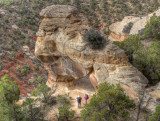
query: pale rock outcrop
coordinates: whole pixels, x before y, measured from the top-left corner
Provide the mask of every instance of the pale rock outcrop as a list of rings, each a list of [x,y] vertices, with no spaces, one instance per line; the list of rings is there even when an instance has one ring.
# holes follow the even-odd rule
[[[96,90],[98,89],[98,85],[103,82],[108,82],[114,84],[120,84],[128,95],[138,104],[139,98],[142,97],[141,93],[148,84],[148,80],[144,77],[142,73],[140,72],[128,62],[128,59],[124,51],[119,48],[110,41],[105,45],[104,49],[100,50],[92,50],[88,45],[83,39],[83,35],[85,31],[89,29],[81,18],[82,18],[75,7],[71,6],[61,5],[53,5],[48,7],[41,11],[40,16],[44,17],[40,24],[39,29],[37,33],[37,39],[35,49],[35,54],[37,58],[43,62],[45,67],[48,71],[48,80],[47,84],[57,89],[55,94],[68,93],[73,93],[78,94],[78,92],[85,93],[86,91],[92,95],[94,93],[93,88]],[[159,86],[155,88],[148,88],[145,93],[143,104],[143,107],[152,112],[154,111],[160,97]],[[139,29],[134,29],[134,26],[142,20],[138,17],[129,17],[129,20],[127,17],[124,19],[125,23],[121,22],[118,24],[113,24],[111,28],[116,33],[117,39],[123,40],[127,35],[122,33],[122,29],[125,25],[127,21],[130,22],[134,22],[134,23],[129,34],[135,33],[140,30],[144,27],[143,23]],[[147,18],[143,18],[143,21],[147,20]],[[124,34],[123,38],[120,36]],[[117,29],[113,28],[117,26]],[[92,88],[91,84],[94,86]],[[71,90],[68,88],[72,88]]]
[[[63,8],[62,5],[51,5],[53,6],[49,6],[44,9],[40,12],[40,16],[46,17],[49,18],[66,18],[70,16],[70,15],[78,12],[78,11],[75,7],[71,6],[63,5]]]
[[[54,82],[71,82],[74,80],[78,80],[83,78],[87,76],[90,77],[91,82],[96,90],[99,84],[106,81],[112,83],[120,83],[130,87],[136,92],[137,92],[143,88],[147,85],[148,81],[141,72],[140,72],[130,64],[129,65],[128,59],[123,50],[119,48],[111,42],[108,42],[103,50],[92,50],[83,39],[83,34],[88,28],[81,20],[81,16],[79,16],[78,11],[75,7],[71,6],[63,5],[53,5],[41,10],[40,15],[44,18],[40,24],[39,29],[37,33],[37,38],[35,50],[35,54],[44,64],[49,73],[48,84],[52,84]]]
[[[68,83],[70,87],[75,86],[76,89],[83,88],[84,92],[93,89],[87,89],[90,88],[88,79],[96,90],[97,90],[99,84],[103,82],[107,82],[115,84],[119,83],[124,89],[126,93],[133,99],[137,102],[139,98],[140,94],[139,92],[143,90],[148,85],[148,80],[144,77],[142,73],[140,72],[129,63],[124,51],[115,45],[110,41],[105,45],[104,49],[100,50],[92,50],[88,45],[83,39],[83,35],[85,31],[89,29],[89,27],[85,26],[84,21],[81,20],[82,16],[81,17],[76,8],[72,6],[61,5],[55,6],[57,5],[53,5],[48,7],[41,11],[40,16],[44,17],[40,24],[39,29],[37,33],[37,39],[35,49],[35,54],[37,58],[43,62],[45,67],[48,71],[48,85],[53,86],[62,90],[61,93],[65,93],[65,90],[70,91],[66,88],[63,89],[61,86],[58,86],[58,83]],[[139,18],[130,17],[129,21],[135,22],[129,34],[135,33],[142,28],[135,30],[134,27],[141,19]],[[113,28],[112,30],[116,31],[115,33],[121,34],[122,29],[126,22],[117,24],[116,23],[117,29]],[[151,110],[155,108],[156,104],[153,100],[152,103],[148,110]],[[146,104],[148,104],[148,99],[155,93],[153,92],[150,97],[146,97]],[[126,18],[123,20],[128,21],[128,18]],[[148,91],[146,95],[149,95]]]
[[[143,33],[143,32],[145,28],[145,26],[150,19],[153,15],[154,13],[158,16],[160,16],[160,7],[158,10],[152,13],[145,16],[137,17],[132,16],[128,16],[124,17],[124,19],[122,21],[111,24],[109,28],[111,32],[110,37],[109,35],[109,40],[114,41],[122,41],[129,35],[139,34]],[[124,31],[123,31],[125,28],[130,22],[134,25],[131,26],[131,28],[129,28],[128,33],[124,33]]]
[[[94,66],[95,76],[98,81],[98,84],[103,82],[107,82],[115,84],[118,83],[128,86],[134,89],[135,90],[139,91],[141,90],[143,89],[141,88],[146,86],[146,78],[142,75],[143,74],[136,69],[136,68],[129,64],[125,66],[121,66],[113,64],[105,64],[101,63],[98,63],[94,64]]]

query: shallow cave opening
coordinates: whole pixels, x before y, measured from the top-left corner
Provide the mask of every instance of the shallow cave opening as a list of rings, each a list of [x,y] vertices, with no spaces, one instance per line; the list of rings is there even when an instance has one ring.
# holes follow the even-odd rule
[[[78,80],[73,80],[74,88],[78,89],[82,89],[88,91],[95,92],[95,89],[90,81],[90,79],[88,75]]]

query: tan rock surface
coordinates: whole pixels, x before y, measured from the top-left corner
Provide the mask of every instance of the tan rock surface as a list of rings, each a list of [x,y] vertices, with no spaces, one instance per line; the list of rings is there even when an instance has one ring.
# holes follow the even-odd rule
[[[120,83],[124,84],[130,87],[134,90],[138,92],[139,91],[143,89],[146,85],[147,80],[146,77],[145,78],[141,72],[140,72],[135,68],[131,65],[130,64],[126,66],[122,66],[111,64],[97,63],[95,64],[94,65],[95,77],[97,78],[98,82],[98,83],[107,82],[115,84]]]
[[[40,15],[45,17],[40,24],[39,30],[37,33],[37,40],[35,50],[35,55],[44,63],[47,70],[48,70],[49,74],[48,82],[51,84],[55,81],[63,82],[69,82],[74,80],[78,80],[86,76],[89,76],[92,83],[95,88],[97,88],[96,82],[100,83],[107,81],[113,83],[117,83],[119,82],[125,84],[132,87],[135,91],[139,90],[147,85],[148,81],[139,71],[129,64],[128,59],[123,50],[119,48],[111,42],[108,43],[103,50],[92,50],[83,39],[83,33],[89,28],[83,25],[85,25],[81,20],[81,18],[77,12],[77,9],[71,6],[57,5],[52,5],[41,11]],[[62,14],[69,13],[71,14],[68,16],[58,16],[58,13]],[[78,14],[72,14],[76,12]]]
[[[109,28],[111,32],[110,37],[109,35],[109,40],[114,41],[122,41],[126,38],[126,34],[129,35],[139,34],[139,33],[143,32],[143,31],[145,27],[145,26],[150,19],[153,15],[154,13],[158,16],[160,16],[160,7],[158,10],[152,13],[145,16],[138,17],[130,16],[124,17],[124,19],[122,21],[111,24]],[[129,33],[124,33],[123,30],[127,24],[131,23],[129,22],[133,23],[133,25],[130,30]]]
[[[39,30],[37,33],[37,38],[35,50],[35,54],[37,58],[43,62],[45,67],[48,71],[48,80],[47,84],[51,87],[55,85],[56,89],[55,94],[60,94],[71,93],[74,95],[74,99],[78,94],[82,95],[86,92],[90,94],[95,93],[94,89],[97,89],[98,85],[103,82],[107,82],[115,84],[119,83],[124,89],[126,93],[133,99],[137,101],[140,95],[139,92],[143,90],[148,84],[148,80],[144,77],[142,73],[140,72],[129,63],[124,51],[119,48],[110,41],[103,50],[92,50],[83,39],[83,33],[89,28],[81,20],[82,17],[78,14],[76,8],[69,6],[63,6],[58,6],[61,9],[56,11],[57,6],[51,6],[47,7],[46,9],[42,10],[41,15],[45,17],[40,24]],[[140,18],[131,17],[131,20],[136,22]],[[117,29],[117,33],[121,35],[121,30]],[[151,107],[155,107],[155,103],[153,103]],[[118,27],[121,23],[117,24],[117,28]],[[60,15],[58,15],[58,11],[60,11]],[[125,18],[127,22],[129,18]],[[73,105],[73,110],[75,107]]]
[[[77,12],[78,10],[74,7],[66,5],[51,5],[53,6],[49,6],[41,11],[40,14],[41,16],[51,18],[66,18],[72,14]]]

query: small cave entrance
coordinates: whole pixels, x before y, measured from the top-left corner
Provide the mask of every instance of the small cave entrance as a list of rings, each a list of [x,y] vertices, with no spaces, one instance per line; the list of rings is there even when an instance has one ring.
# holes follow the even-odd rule
[[[85,91],[95,92],[95,89],[90,80],[89,76],[88,75],[78,80],[73,80],[74,88],[84,90],[84,91],[87,90]]]

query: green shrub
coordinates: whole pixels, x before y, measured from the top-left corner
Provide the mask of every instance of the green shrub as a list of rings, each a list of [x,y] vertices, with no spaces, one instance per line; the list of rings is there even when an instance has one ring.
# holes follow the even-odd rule
[[[90,103],[85,105],[84,108],[81,112],[81,116],[83,121],[101,121],[105,120],[108,121],[116,121],[121,120],[123,119],[124,121],[128,119],[130,116],[130,115],[129,111],[135,107],[135,104],[133,100],[130,100],[128,96],[127,97],[124,91],[120,86],[121,85],[112,85],[106,82],[101,84],[100,84],[98,88],[98,93],[93,95],[93,96],[90,101]]]
[[[61,106],[65,104],[70,104],[70,102],[68,98],[64,96],[60,95],[57,96],[57,101],[60,107]]]
[[[131,36],[128,37],[128,38],[121,42],[113,42],[125,51],[131,63],[139,70],[148,78],[150,84],[154,84],[158,82],[159,82],[160,74],[160,43],[159,41],[155,42],[148,47],[146,48],[145,49],[140,41],[139,36],[133,35]]]
[[[30,68],[30,64],[29,64],[26,62],[21,70],[21,75],[24,76],[30,73],[31,69]]]
[[[42,93],[43,99],[42,97],[41,101],[49,105],[51,105],[55,104],[55,100],[52,96],[52,91],[50,87],[49,87],[44,83],[40,84],[36,89],[36,90],[33,91],[32,94],[34,96],[40,96]]]
[[[104,48],[108,41],[102,36],[100,32],[95,30],[96,29],[91,28],[90,30],[86,32],[83,36],[84,41],[86,41],[92,49],[96,50],[100,50]]]
[[[128,38],[121,42],[115,41],[114,44],[118,45],[121,49],[125,50],[125,52],[127,55],[131,63],[132,63],[133,59],[133,55],[135,52],[136,51],[142,47],[142,43],[140,41],[140,37],[136,35],[132,35],[128,37]]]
[[[37,63],[34,64],[34,69],[38,71],[39,69],[39,64]]]
[[[157,106],[156,108],[156,112],[151,116],[149,117],[149,121],[160,121],[160,106]]]
[[[63,106],[58,108],[59,114],[58,120],[61,121],[68,121],[74,117],[75,111],[70,109],[69,105],[68,104],[64,104]]]
[[[123,28],[123,32],[129,34],[131,29],[133,25],[133,24],[134,23],[130,22]]]
[[[137,50],[139,51],[135,52],[135,56],[133,60],[133,65],[141,71],[149,80],[151,84],[154,84],[160,81],[159,78],[160,80],[160,50],[159,52],[160,48],[160,42],[158,41],[154,43],[150,46],[145,49]]]
[[[12,47],[9,45],[4,45],[4,50],[8,51],[12,51]]]
[[[10,52],[12,53],[8,56],[9,60],[13,60],[16,56],[14,52]]]
[[[27,45],[30,45],[30,40],[28,39],[26,39],[24,43]]]
[[[21,115],[19,108],[19,106],[15,104],[19,99],[20,94],[20,90],[17,83],[13,81],[11,81],[10,82],[9,77],[8,75],[4,75],[2,78],[2,81],[0,81],[0,113],[1,121],[7,121],[18,120],[16,121],[20,120],[20,113]]]
[[[20,71],[21,67],[19,64],[16,68],[17,71]]]
[[[150,19],[150,20],[145,27],[144,34],[144,38],[150,38],[148,37],[153,38],[156,40],[160,40],[160,16],[156,16],[155,13]]]
[[[57,100],[57,101],[59,105],[58,112],[59,110],[59,115],[58,120],[61,121],[68,121],[74,117],[75,111],[70,109],[70,103],[68,98],[64,96],[60,95],[58,95]]]
[[[38,83],[40,84],[44,82],[44,79],[40,76],[38,76],[37,79]]]
[[[28,98],[26,98],[23,102],[22,106],[22,110],[24,117],[23,116],[23,121],[44,121],[44,116],[43,111],[41,107],[35,106],[36,104],[37,106],[38,99]]]

